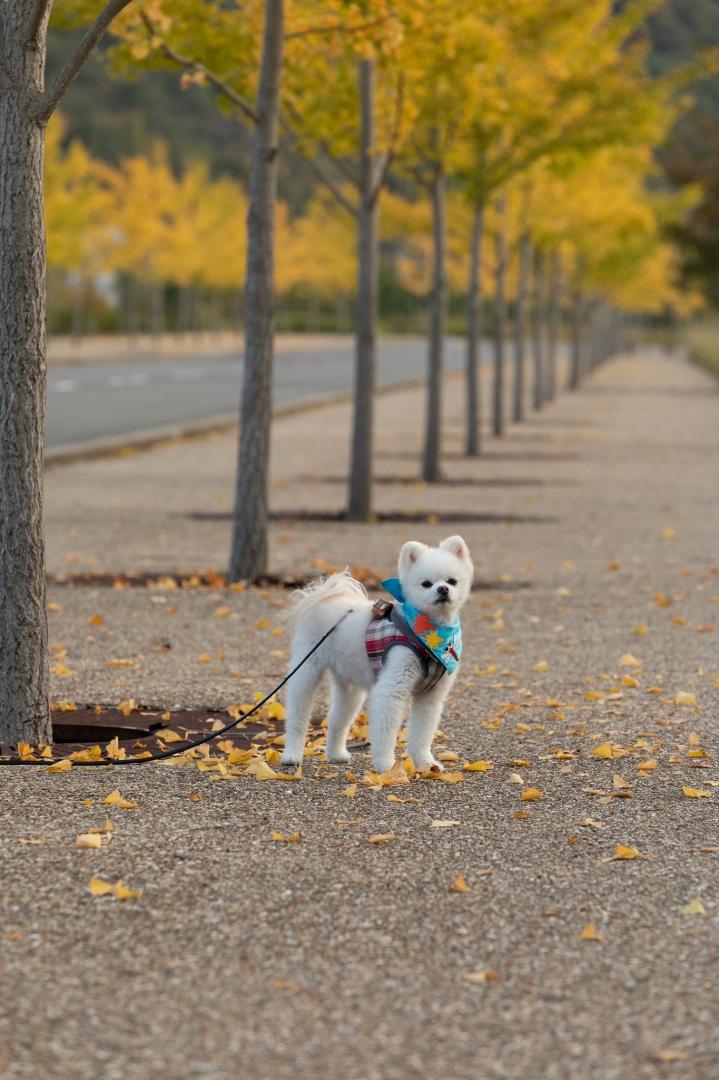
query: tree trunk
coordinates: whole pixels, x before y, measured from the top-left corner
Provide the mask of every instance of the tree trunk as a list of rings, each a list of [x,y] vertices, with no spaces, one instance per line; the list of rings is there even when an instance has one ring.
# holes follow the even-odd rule
[[[568,386],[569,390],[575,390],[579,387],[582,371],[582,345],[583,301],[579,277],[574,284],[572,303],[571,344],[570,371]]]
[[[558,354],[561,311],[562,275],[561,264],[561,256],[558,249],[554,249],[551,257],[548,305],[547,348],[547,365],[546,396],[547,400],[553,400],[556,395]]]
[[[165,287],[164,283],[156,283],[151,286],[152,291],[151,295],[152,313],[151,324],[152,322],[152,332],[155,337],[158,337],[164,333],[165,325]]]
[[[544,255],[540,248],[536,248],[534,255],[534,274],[532,316],[533,378],[533,406],[535,410],[541,409],[544,399],[544,387],[543,383],[544,369],[544,298],[545,290]]]
[[[279,106],[284,27],[284,0],[265,0],[262,60],[257,105],[258,122],[255,130],[249,189],[245,354],[240,415],[240,431],[234,516],[234,525],[229,574],[232,581],[254,579],[266,571],[268,554],[268,490],[274,337],[274,244],[277,183]]]
[[[483,303],[481,273],[484,230],[484,204],[478,204],[474,211],[471,238],[471,257],[470,278],[467,299],[467,344],[466,367],[466,456],[477,457],[481,452],[481,392],[480,375],[481,353],[483,330]]]
[[[48,677],[44,526],[43,521],[43,448],[46,376],[46,295],[43,190],[44,127],[28,115],[38,92],[43,88],[47,15],[41,17],[32,41],[28,36],[35,4],[14,2],[4,5],[0,99],[0,740],[14,745],[23,740],[34,745],[51,740]]]
[[[520,239],[519,266],[515,315],[515,372],[513,400],[513,420],[518,423],[524,419],[525,374],[525,364],[527,329],[527,291],[531,265],[531,242],[528,234],[524,233]]]
[[[441,430],[442,388],[447,311],[446,254],[446,176],[442,166],[438,163],[432,187],[433,267],[433,283],[430,316],[430,342],[428,362],[428,379],[426,425],[423,461],[422,477],[425,482],[439,482],[441,478]]]
[[[495,243],[495,337],[493,385],[493,432],[496,437],[501,437],[504,433],[504,381],[506,322],[506,279],[507,259],[506,236],[506,196],[502,195],[498,202],[498,222]]]
[[[374,109],[375,69],[373,59],[362,59],[358,64],[361,117],[360,144],[360,206],[358,216],[358,271],[356,324],[354,406],[348,505],[348,520],[368,521],[372,510],[372,462],[376,368],[379,283],[378,195],[373,191],[375,182],[374,147]]]
[[[86,318],[85,318],[87,294],[87,283],[83,275],[79,274],[73,291],[72,306],[72,310],[71,331],[73,339],[77,342],[82,336],[86,326]]]

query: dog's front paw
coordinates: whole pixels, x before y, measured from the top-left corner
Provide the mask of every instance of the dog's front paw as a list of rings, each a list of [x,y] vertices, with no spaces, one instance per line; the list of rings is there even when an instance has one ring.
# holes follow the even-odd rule
[[[418,753],[416,759],[410,752],[409,755],[415,767],[419,771],[426,771],[433,769],[440,772],[444,772],[444,766],[430,753]]]
[[[381,775],[382,774],[391,770],[395,763],[395,759],[393,755],[383,757],[372,756],[372,763],[375,771]]]
[[[346,750],[340,751],[333,752],[327,751],[327,761],[331,764],[347,764],[351,762],[352,758],[350,752]]]
[[[302,756],[289,753],[285,751],[280,760],[281,765],[287,767],[293,766],[294,767],[302,765]]]

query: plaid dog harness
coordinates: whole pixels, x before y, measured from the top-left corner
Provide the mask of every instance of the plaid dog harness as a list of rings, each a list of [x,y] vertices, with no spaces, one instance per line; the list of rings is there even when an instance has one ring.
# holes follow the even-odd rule
[[[423,693],[433,688],[447,671],[453,672],[460,661],[462,645],[459,624],[451,626],[439,626],[404,602],[396,579],[389,579],[382,583],[393,596],[400,600],[401,607],[384,600],[377,600],[373,606],[374,619],[370,622],[366,634],[366,651],[372,668],[377,676],[380,672],[387,654],[394,645],[402,645],[410,649],[422,663],[423,676],[415,689],[415,693]]]

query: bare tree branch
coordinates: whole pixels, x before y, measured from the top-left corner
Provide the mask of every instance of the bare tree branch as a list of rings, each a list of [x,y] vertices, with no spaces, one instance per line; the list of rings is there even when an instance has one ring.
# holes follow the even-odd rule
[[[307,157],[305,159],[317,177],[330,191],[341,205],[355,218],[358,214],[358,209],[347,197],[331,175],[326,170],[324,166],[317,159]]]
[[[356,187],[359,187],[359,179],[354,171],[347,162],[333,154],[333,153],[325,141],[320,141],[319,148],[325,156],[345,177],[349,181]]]
[[[322,26],[310,27],[304,30],[292,32],[285,36],[285,40],[290,40],[315,35],[319,35],[333,33],[338,33],[348,35],[356,33],[360,33],[365,30],[371,29],[385,22],[389,19],[393,17],[393,12],[388,14],[370,22],[362,24],[357,24],[353,26],[346,26],[341,23],[327,24]]]
[[[40,27],[50,8],[54,0],[35,0],[35,2],[28,26],[26,40],[29,44],[36,42]]]
[[[344,193],[336,181],[319,161],[300,152],[297,148],[299,141],[297,133],[288,122],[286,118],[283,118],[283,131],[293,144],[295,150],[303,160],[307,162],[317,178],[324,184],[343,208],[353,216],[357,217],[359,210]]]
[[[335,180],[321,162],[300,152],[300,156],[307,162],[319,180],[330,190],[337,200],[347,211],[356,216],[359,211],[345,195]],[[349,180],[355,188],[359,189],[359,180],[350,167],[344,162],[332,154],[325,141],[320,141],[317,145],[329,162]],[[285,109],[295,123],[295,128],[285,117],[284,122],[285,131],[297,148],[300,138],[297,128],[301,126],[302,120],[301,114],[291,101],[286,100],[284,104]]]
[[[131,0],[108,0],[101,12],[90,26],[78,44],[71,58],[50,86],[40,97],[33,111],[34,118],[44,124],[52,114],[64,94],[75,78],[90,54],[101,39],[115,17],[128,6]],[[39,0],[38,7],[42,6]]]
[[[395,157],[401,134],[402,118],[404,98],[404,75],[400,73],[397,86],[397,94],[395,104],[395,113],[389,147],[378,159],[376,173],[370,196],[370,203],[374,204],[386,180],[388,172]]]
[[[200,74],[225,97],[239,108],[243,115],[254,124],[258,123],[258,116],[251,104],[230,85],[200,62],[179,53],[166,42],[162,40],[156,47],[169,59],[180,66]],[[144,12],[140,12],[140,16],[147,29],[152,40],[157,36],[150,20]]]

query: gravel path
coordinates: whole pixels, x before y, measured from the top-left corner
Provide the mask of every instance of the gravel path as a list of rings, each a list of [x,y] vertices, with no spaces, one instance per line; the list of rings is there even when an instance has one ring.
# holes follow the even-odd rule
[[[183,1078],[350,1080],[664,1078],[712,1080],[719,1074],[719,775],[716,718],[719,695],[719,495],[719,391],[705,373],[657,353],[616,360],[472,463],[461,459],[461,382],[447,382],[447,486],[428,488],[414,482],[421,393],[406,390],[380,401],[378,511],[412,511],[426,520],[357,526],[295,519],[297,513],[342,507],[348,412],[343,406],[281,420],[276,426],[272,501],[284,518],[273,527],[273,569],[308,573],[324,562],[391,572],[399,543],[412,536],[430,541],[460,530],[477,559],[480,583],[463,618],[466,658],[442,726],[456,784],[429,780],[347,796],[349,773],[308,758],[300,783],[214,778],[193,765],[47,775],[39,769],[2,770],[0,813],[0,1076],[69,1080]],[[286,663],[281,590],[96,589],[52,587],[51,637],[66,674],[54,676],[53,697],[108,702],[130,697],[149,705],[227,707],[269,687]],[[222,568],[228,547],[234,440],[225,435],[133,456],[51,470],[48,479],[50,561],[53,572]],[[75,838],[110,816],[114,832],[99,850],[75,850]],[[124,902],[89,894],[93,874],[143,893]],[[116,787],[137,808],[125,809],[101,801]],[[369,761],[359,750],[351,772],[361,778]],[[464,761],[486,761],[485,771],[461,772]],[[302,833],[299,842],[273,841],[272,833]],[[459,873],[469,891],[450,891]]]

